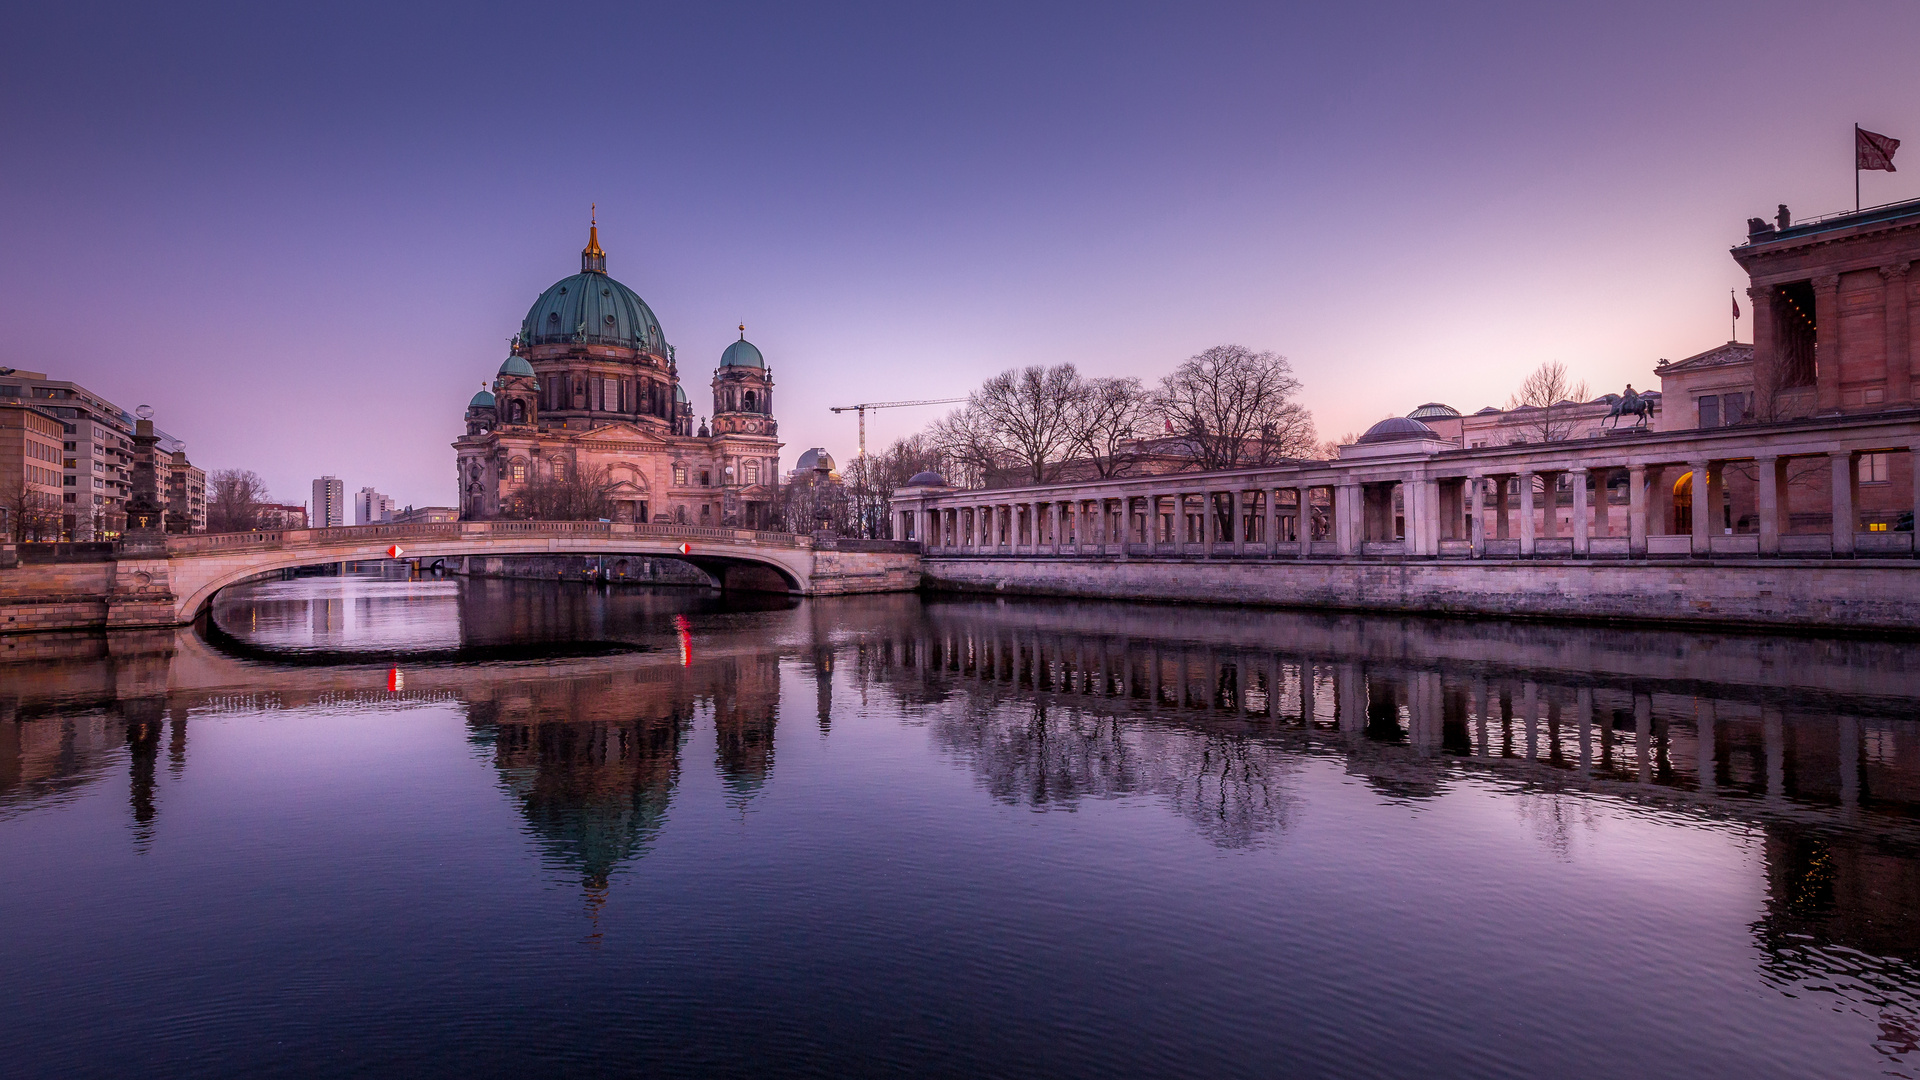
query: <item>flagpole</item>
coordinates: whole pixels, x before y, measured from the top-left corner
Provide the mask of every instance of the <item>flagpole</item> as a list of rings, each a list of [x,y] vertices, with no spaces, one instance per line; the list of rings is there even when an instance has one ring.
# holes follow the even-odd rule
[[[1735,290],[1730,288],[1730,299],[1733,313],[1730,317],[1730,342],[1737,343],[1737,324],[1738,314],[1737,299],[1734,295]]]
[[[1860,190],[1860,182],[1858,162],[1859,158],[1859,126],[1856,122],[1854,126],[1856,135],[1853,153],[1856,160],[1855,175],[1856,197],[1856,213],[1860,210],[1861,199]]]

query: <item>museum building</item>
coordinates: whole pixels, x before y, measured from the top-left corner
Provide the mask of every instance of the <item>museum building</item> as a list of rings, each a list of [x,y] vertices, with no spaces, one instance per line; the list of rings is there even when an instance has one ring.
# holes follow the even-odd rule
[[[651,308],[634,291],[608,275],[595,222],[578,273],[554,283],[534,302],[493,380],[471,399],[465,415],[466,433],[455,440],[462,520],[524,516],[544,486],[588,485],[608,491],[613,521],[766,528],[775,524],[780,444],[772,408],[773,379],[762,355],[743,335],[724,350],[711,381],[712,419],[695,426],[694,410],[680,381],[675,354]]]

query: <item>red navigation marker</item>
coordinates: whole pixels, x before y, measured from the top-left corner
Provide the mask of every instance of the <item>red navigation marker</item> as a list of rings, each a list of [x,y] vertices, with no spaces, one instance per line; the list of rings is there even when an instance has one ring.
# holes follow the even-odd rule
[[[389,692],[401,692],[404,688],[404,677],[402,672],[397,668],[390,669],[388,680],[388,687]]]
[[[397,559],[403,554],[403,549],[397,545],[392,545],[387,550],[388,558]]]
[[[690,554],[690,543],[683,542],[679,547],[679,551],[684,555]]]

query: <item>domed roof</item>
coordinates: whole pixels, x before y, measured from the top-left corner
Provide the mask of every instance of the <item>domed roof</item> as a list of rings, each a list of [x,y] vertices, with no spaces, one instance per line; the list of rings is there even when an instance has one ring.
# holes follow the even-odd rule
[[[755,346],[744,339],[744,326],[741,326],[741,339],[729,345],[723,353],[720,363],[721,367],[765,368],[764,357]]]
[[[582,257],[582,272],[560,280],[540,295],[524,320],[520,340],[527,345],[583,343],[647,350],[664,356],[668,348],[654,313],[637,294],[605,273],[605,254],[599,249],[596,228]]]
[[[501,376],[519,376],[532,377],[535,373],[527,360],[517,355],[507,357],[497,373]]]
[[[496,404],[495,395],[484,389],[474,395],[470,402],[469,408],[493,408]]]
[[[1437,439],[1438,435],[1424,423],[1407,417],[1390,417],[1373,425],[1358,440],[1358,444],[1370,444],[1394,441],[1421,439]]]
[[[1408,414],[1409,419],[1422,420],[1433,418],[1456,418],[1461,416],[1458,410],[1442,403],[1430,402],[1420,406]]]
[[[823,448],[816,447],[808,450],[800,455],[795,465],[796,470],[803,471],[815,470],[823,465],[830,471],[836,468],[835,462]]]
[[[943,487],[947,486],[943,478],[938,473],[931,471],[922,471],[909,479],[906,486],[911,487]]]
[[[676,403],[685,404],[689,403],[689,399],[683,387],[677,383],[674,385],[674,398]]]

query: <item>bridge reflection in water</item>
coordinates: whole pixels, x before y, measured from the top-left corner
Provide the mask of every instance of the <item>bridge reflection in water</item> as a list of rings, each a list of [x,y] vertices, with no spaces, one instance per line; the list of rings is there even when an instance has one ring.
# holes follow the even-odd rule
[[[1383,798],[1416,808],[1457,788],[1490,785],[1513,796],[1541,844],[1565,850],[1596,801],[1734,830],[1760,844],[1766,912],[1752,927],[1769,979],[1796,993],[1815,987],[1879,1023],[1883,1052],[1900,1055],[1920,1036],[1920,723],[1920,653],[1911,644],[1060,602],[922,601],[909,595],[750,604],[687,591],[642,592],[502,581],[423,586],[370,580],[338,580],[338,595],[304,594],[292,584],[235,590],[215,608],[231,646],[211,645],[203,628],[124,638],[13,638],[0,653],[0,817],[126,775],[137,842],[165,826],[167,779],[190,768],[188,728],[193,718],[347,704],[362,708],[456,707],[541,851],[595,898],[641,867],[682,789],[691,732],[711,723],[723,798],[743,809],[774,781],[776,730],[804,718],[808,737],[831,738],[838,712],[896,712],[972,773],[987,798],[1044,812],[1124,797],[1158,803],[1222,849],[1280,843],[1303,811],[1293,779],[1316,762],[1330,762]],[[687,616],[692,651],[683,651],[673,615]]]

